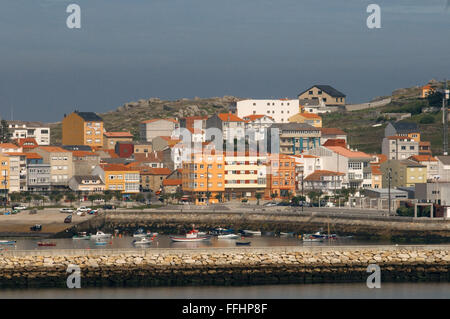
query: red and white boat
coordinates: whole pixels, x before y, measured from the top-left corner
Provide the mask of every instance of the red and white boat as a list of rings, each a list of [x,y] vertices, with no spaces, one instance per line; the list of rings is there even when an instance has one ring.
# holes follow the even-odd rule
[[[186,234],[185,237],[177,237],[171,236],[170,239],[175,242],[192,242],[205,241],[210,239],[210,236],[199,236],[199,231],[194,229],[193,229]]]

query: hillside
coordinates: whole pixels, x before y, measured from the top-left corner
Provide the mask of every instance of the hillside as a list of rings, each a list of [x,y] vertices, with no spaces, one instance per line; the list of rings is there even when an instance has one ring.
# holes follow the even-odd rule
[[[426,99],[420,99],[421,87],[417,87],[398,89],[391,94],[392,102],[385,106],[366,110],[354,111],[341,111],[329,114],[323,116],[323,126],[340,128],[348,133],[348,139],[351,147],[365,152],[376,153],[381,152],[381,143],[384,133],[384,128],[389,120],[384,113],[411,113],[412,117],[406,120],[418,123],[422,133],[422,139],[431,142],[433,154],[440,154],[442,150],[442,112],[422,113],[422,109],[430,106]],[[127,103],[109,112],[99,115],[104,119],[106,131],[119,131],[126,130],[132,132],[137,140],[139,136],[139,122],[146,120],[156,118],[182,117],[196,115],[210,115],[221,112],[227,112],[232,103],[242,99],[231,96],[223,97],[184,99],[171,101],[154,98]],[[61,123],[51,124],[52,132],[52,143],[61,143]],[[429,81],[439,88],[442,84],[435,81]],[[428,124],[422,123],[426,116]],[[372,127],[376,124],[381,124],[381,126]]]
[[[200,98],[189,99],[185,98],[172,101],[164,100],[157,98],[151,98],[147,100],[140,100],[136,102],[130,102],[118,107],[114,111],[110,111],[99,115],[103,118],[105,127],[107,131],[129,131],[135,136],[135,140],[139,138],[139,123],[145,120],[156,118],[167,118],[204,115],[209,115],[222,112],[227,112],[232,103],[241,99],[231,96],[226,96],[222,97]],[[51,125],[51,135],[52,143],[57,144],[61,142],[61,123],[55,123]]]

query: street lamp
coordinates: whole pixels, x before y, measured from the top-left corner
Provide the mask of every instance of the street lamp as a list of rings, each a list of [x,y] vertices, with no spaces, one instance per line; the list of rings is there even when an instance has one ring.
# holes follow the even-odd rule
[[[391,178],[392,168],[389,168],[388,171],[388,200],[389,216],[391,213],[391,194],[390,190],[391,188]]]

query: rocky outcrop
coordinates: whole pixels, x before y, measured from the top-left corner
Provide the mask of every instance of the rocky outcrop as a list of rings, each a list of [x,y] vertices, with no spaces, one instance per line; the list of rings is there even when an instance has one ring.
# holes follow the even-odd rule
[[[331,282],[365,282],[368,276],[367,269],[368,264],[377,264],[381,269],[381,281],[449,281],[450,246],[382,246],[380,247],[285,247],[261,249],[245,248],[227,249],[150,249],[126,251],[90,250],[55,251],[5,252],[0,256],[0,287],[41,286],[65,286],[68,274],[66,270],[69,265],[79,265],[81,272],[81,286],[116,285],[130,286],[137,285],[217,285]]]

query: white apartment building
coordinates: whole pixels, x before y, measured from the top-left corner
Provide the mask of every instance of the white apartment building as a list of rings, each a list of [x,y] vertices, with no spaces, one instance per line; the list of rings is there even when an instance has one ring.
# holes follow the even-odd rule
[[[436,157],[438,161],[438,172],[439,180],[443,182],[450,182],[450,155],[445,155],[447,156],[436,156]]]
[[[18,155],[6,154],[9,158],[10,167],[9,186],[9,192],[20,192],[20,156]]]
[[[245,100],[236,102],[236,115],[241,118],[246,116],[253,115],[266,115],[272,117],[275,123],[289,123],[289,118],[294,115],[300,112],[299,104],[299,100],[297,99],[292,100],[288,99],[260,100],[250,99],[252,100]]]
[[[243,117],[243,120],[246,121],[245,126],[246,131],[249,136],[251,131],[253,134],[252,138],[253,138],[257,141],[261,141],[267,139],[268,130],[276,121],[270,116],[262,114],[257,114],[255,115],[248,115]]]
[[[34,138],[39,145],[50,145],[50,128],[42,123],[40,122],[15,121],[14,121],[8,121],[8,127],[13,137],[17,139],[21,138]]]
[[[225,190],[232,200],[233,199],[239,197],[255,197],[256,192],[264,193],[267,184],[267,180],[266,173],[267,175],[266,165],[267,157],[258,154],[242,153],[227,154],[225,153],[225,164],[224,168],[225,172]]]

